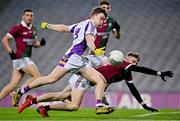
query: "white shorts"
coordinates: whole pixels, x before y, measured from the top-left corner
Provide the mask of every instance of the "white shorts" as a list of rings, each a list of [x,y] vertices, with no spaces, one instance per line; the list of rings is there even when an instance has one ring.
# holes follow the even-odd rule
[[[81,68],[87,67],[91,67],[91,64],[87,57],[85,57],[75,54],[74,54],[69,57],[71,58],[68,58],[67,62],[64,62],[63,66],[62,63],[62,58],[59,65],[64,67],[66,69],[73,73],[78,73],[79,72]]]
[[[34,64],[34,63],[31,59],[30,57],[23,57],[25,58],[16,59],[12,61],[13,63],[13,68],[17,68],[15,69],[19,70],[29,65]]]
[[[90,81],[86,80],[86,79],[79,75],[73,74],[71,78],[69,79],[69,83],[72,85],[70,86],[78,89],[85,90],[85,91],[89,89],[90,87]],[[103,61],[107,59],[107,57],[105,55],[101,56],[92,55],[88,55],[87,57],[89,60],[91,64],[88,64],[94,67],[97,67],[101,65]]]
[[[69,82],[71,86],[71,87],[86,91],[87,90],[90,88],[90,81],[87,81],[86,79],[79,75],[73,74],[75,75],[71,76],[70,80],[69,78]]]
[[[107,60],[109,58],[107,56],[103,55],[99,56],[93,55],[88,55],[87,57],[92,64],[93,67],[95,68],[101,65],[103,61]]]

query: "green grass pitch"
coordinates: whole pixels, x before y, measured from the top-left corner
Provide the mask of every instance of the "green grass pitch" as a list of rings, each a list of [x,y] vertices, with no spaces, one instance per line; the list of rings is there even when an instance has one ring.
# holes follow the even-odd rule
[[[51,117],[46,118],[42,118],[36,111],[34,108],[27,109],[23,112],[20,114],[17,113],[17,109],[15,108],[0,108],[0,121],[180,121],[180,109],[169,110],[167,109],[163,109],[156,113],[152,113],[145,110],[137,109],[139,110],[133,109],[135,110],[123,109],[119,109],[109,115],[96,115],[94,109],[80,109],[79,111],[73,112],[53,111],[49,111],[49,116]]]

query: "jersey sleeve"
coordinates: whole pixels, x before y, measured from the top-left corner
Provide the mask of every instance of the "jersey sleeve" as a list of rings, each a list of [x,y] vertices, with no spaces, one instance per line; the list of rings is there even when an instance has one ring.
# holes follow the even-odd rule
[[[19,25],[15,25],[17,26],[13,26],[9,31],[7,34],[8,36],[12,38],[16,38],[19,32]]]
[[[74,33],[75,28],[77,25],[78,24],[74,24],[67,26],[69,27],[69,31],[73,33]]]
[[[124,61],[122,62],[124,63],[120,64],[120,68],[123,68],[124,70],[128,70],[128,68],[132,65],[134,65],[128,62]]]
[[[133,83],[132,74],[131,72],[126,72],[128,73],[124,74],[125,81],[128,83]]]
[[[85,35],[91,34],[92,36],[96,36],[97,32],[96,28],[90,21],[85,27]]]

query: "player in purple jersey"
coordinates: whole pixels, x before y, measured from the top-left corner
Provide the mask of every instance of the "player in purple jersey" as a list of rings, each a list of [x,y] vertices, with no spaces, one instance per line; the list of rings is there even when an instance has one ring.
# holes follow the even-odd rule
[[[106,81],[103,76],[88,64],[89,62],[87,58],[83,56],[82,56],[87,47],[93,52],[97,55],[101,55],[104,54],[104,50],[98,49],[96,48],[94,43],[96,35],[96,28],[97,26],[101,26],[103,22],[107,16],[105,12],[102,8],[98,7],[92,10],[90,18],[86,20],[76,24],[74,24],[70,26],[59,24],[50,24],[46,22],[41,23],[41,28],[44,29],[48,29],[60,32],[72,32],[74,37],[72,46],[71,46],[60,61],[59,63],[49,75],[42,77],[38,79],[34,82],[16,92],[16,97],[15,99],[18,104],[19,101],[21,96],[31,89],[40,86],[47,84],[53,83],[60,79],[65,75],[70,72],[77,73],[96,84],[95,94],[97,103],[96,104],[96,113],[101,114],[105,114],[110,113],[110,112],[109,108],[105,107],[103,103],[102,102],[102,98],[106,84]]]
[[[38,47],[43,46],[47,43],[46,42],[43,38],[40,42],[37,38],[37,30],[33,24],[32,25],[33,15],[33,11],[30,9],[25,9],[23,12],[22,16],[22,20],[20,24],[16,25],[10,29],[8,33],[3,37],[2,42],[7,51],[8,52],[13,63],[13,68],[12,75],[10,83],[1,90],[0,95],[0,100],[2,100],[4,98],[12,91],[17,87],[21,79],[23,78],[24,74],[27,74],[32,77],[26,81],[22,86],[23,87],[27,86],[29,84],[39,77],[41,76],[41,75],[37,67],[31,59],[31,53],[32,47]],[[15,40],[16,46],[16,54],[13,50],[9,43],[9,40],[13,38]],[[14,102],[12,102],[13,104],[14,106]]]
[[[107,42],[108,42],[110,33],[112,32],[116,39],[120,39],[120,27],[119,25],[112,17],[108,16],[107,17],[103,23],[102,26],[97,27],[97,33],[95,41],[95,44],[96,48],[104,48],[102,49],[106,50]],[[105,55],[97,56],[92,52],[89,52],[88,58],[91,62],[93,67],[97,68],[98,67],[105,64],[107,59],[107,57]],[[99,6],[100,7],[105,10],[106,14],[108,14],[111,10],[111,6],[109,2],[105,0],[101,0],[103,1],[100,1]],[[69,80],[69,81],[83,79],[80,75],[78,75],[74,74]],[[105,94],[104,94],[103,98],[103,102],[107,105],[108,105],[108,103],[106,99]]]

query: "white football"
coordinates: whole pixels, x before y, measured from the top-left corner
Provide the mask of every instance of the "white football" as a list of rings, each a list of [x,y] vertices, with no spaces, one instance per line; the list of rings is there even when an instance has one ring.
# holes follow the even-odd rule
[[[117,50],[114,50],[110,52],[109,55],[109,62],[113,65],[117,65],[123,62],[124,56],[124,55],[121,51]]]

